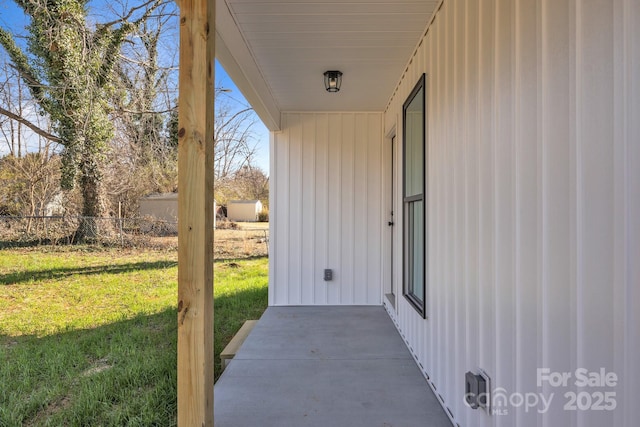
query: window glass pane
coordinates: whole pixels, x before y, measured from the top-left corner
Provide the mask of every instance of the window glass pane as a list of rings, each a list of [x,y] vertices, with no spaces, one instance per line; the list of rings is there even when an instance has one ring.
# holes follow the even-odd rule
[[[409,246],[409,279],[408,288],[409,294],[413,296],[420,301],[424,301],[424,208],[423,201],[419,200],[409,204]]]
[[[426,203],[425,198],[426,162],[425,158],[426,136],[425,131],[426,127],[425,94],[426,75],[423,74],[403,105],[403,129],[404,133],[403,150],[404,154],[403,163],[404,193],[404,225],[403,272],[404,280],[403,293],[411,305],[425,318],[426,259],[425,238],[425,223]]]
[[[413,196],[423,193],[423,183],[424,179],[423,164],[424,127],[423,94],[423,87],[416,94],[405,110],[405,139],[406,143],[405,150],[405,197]]]

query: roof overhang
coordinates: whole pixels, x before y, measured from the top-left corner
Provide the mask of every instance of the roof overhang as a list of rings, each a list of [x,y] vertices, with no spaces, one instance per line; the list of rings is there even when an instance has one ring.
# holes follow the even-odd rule
[[[216,8],[216,57],[270,131],[280,130],[280,114],[285,111],[383,111],[434,11],[441,0],[348,0],[343,2],[315,0],[218,0]],[[323,73],[328,70],[339,70],[344,73],[342,88],[339,93],[329,93],[324,90]]]

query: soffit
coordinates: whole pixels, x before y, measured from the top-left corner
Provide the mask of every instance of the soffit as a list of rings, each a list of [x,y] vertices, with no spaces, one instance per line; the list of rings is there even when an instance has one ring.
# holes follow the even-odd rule
[[[236,83],[245,80],[238,85],[242,91],[252,90],[266,111],[382,111],[386,104],[426,26],[439,0],[348,0],[344,1],[300,0],[218,0],[218,34],[227,58],[219,58]],[[327,70],[339,70],[344,73],[341,92],[335,94],[327,93],[323,85],[323,72]]]

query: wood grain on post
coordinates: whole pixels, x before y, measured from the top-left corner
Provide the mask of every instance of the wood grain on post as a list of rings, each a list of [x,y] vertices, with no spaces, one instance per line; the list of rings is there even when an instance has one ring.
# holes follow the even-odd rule
[[[204,426],[213,427],[214,356],[213,351],[213,162],[214,82],[215,0],[180,0],[180,36],[178,186],[178,356],[177,375],[178,427]]]

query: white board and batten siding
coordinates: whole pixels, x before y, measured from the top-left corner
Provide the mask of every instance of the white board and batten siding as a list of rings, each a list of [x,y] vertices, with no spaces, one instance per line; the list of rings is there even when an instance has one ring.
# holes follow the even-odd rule
[[[382,235],[382,113],[358,112],[339,113],[311,112],[291,112],[281,114],[282,132],[271,133],[271,189],[270,210],[271,211],[269,305],[360,305],[381,304]],[[333,269],[333,281],[324,281],[323,275],[324,269]]]
[[[393,128],[402,116],[402,104],[422,73],[427,73],[427,130],[428,246],[427,319],[422,319],[402,297],[397,298],[397,312],[389,308],[414,356],[457,424],[464,426],[633,426],[640,417],[636,386],[640,383],[640,2],[633,0],[574,1],[544,0],[445,0],[419,45],[384,115],[385,131]],[[552,404],[546,413],[507,406],[506,413],[490,415],[464,406],[464,372],[484,369],[492,379],[492,389],[502,388],[508,393],[543,393],[547,398],[554,393]],[[578,393],[616,392],[616,411],[564,410],[566,391]],[[575,387],[575,369],[614,372],[619,379],[616,388]],[[568,388],[537,387],[537,368],[573,374]],[[401,218],[397,218],[396,241],[401,241]],[[289,184],[297,189],[297,174]],[[305,207],[305,200],[291,200]]]

